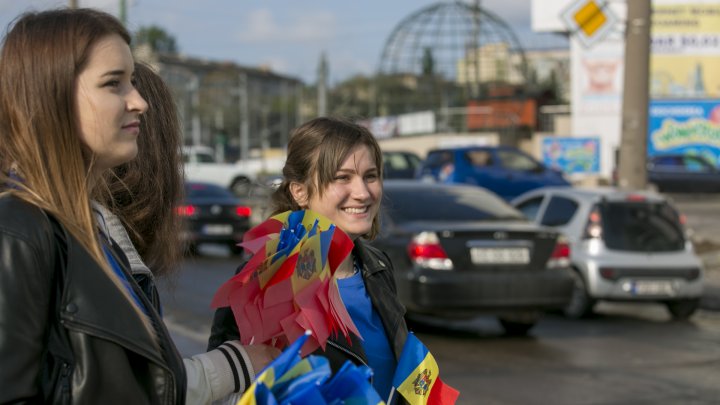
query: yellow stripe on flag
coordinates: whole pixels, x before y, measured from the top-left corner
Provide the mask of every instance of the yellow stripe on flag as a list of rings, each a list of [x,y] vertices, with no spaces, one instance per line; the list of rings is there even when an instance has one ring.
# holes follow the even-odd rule
[[[301,375],[308,373],[314,369],[307,358],[305,358],[296,364],[290,369],[282,376],[275,382],[279,384],[293,379]]]
[[[269,368],[259,375],[256,379],[251,385],[244,393],[240,399],[236,403],[236,405],[263,405],[261,404],[257,404],[255,393],[257,385],[261,382],[269,388],[272,388],[275,382],[274,368]]]
[[[325,280],[321,276],[323,271],[322,264],[321,239],[319,233],[308,238],[303,244],[299,254],[295,270],[292,277],[293,290],[297,293],[303,289],[309,284],[319,278]]]
[[[289,216],[292,212],[293,211],[286,211],[272,217],[272,219],[274,219],[284,224],[286,224]]]
[[[432,354],[429,351],[424,359],[408,376],[396,390],[402,394],[409,404],[414,405],[426,405],[431,390],[439,374],[439,368]]]

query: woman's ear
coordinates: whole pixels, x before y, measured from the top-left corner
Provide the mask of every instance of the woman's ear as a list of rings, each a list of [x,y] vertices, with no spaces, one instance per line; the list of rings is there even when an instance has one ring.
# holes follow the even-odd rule
[[[290,193],[295,201],[301,208],[305,208],[308,203],[308,198],[307,187],[303,184],[296,182],[291,182],[289,186]]]

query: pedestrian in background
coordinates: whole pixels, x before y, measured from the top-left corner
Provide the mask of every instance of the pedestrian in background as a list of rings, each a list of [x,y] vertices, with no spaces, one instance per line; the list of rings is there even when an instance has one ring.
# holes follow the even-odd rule
[[[352,335],[350,344],[343,336],[331,336],[324,353],[320,348],[316,354],[327,356],[334,372],[347,360],[370,367],[374,373],[373,385],[382,398],[387,398],[390,391],[394,372],[408,333],[404,318],[405,310],[397,297],[391,262],[385,253],[368,245],[365,240],[372,240],[379,232],[379,211],[382,198],[382,156],[380,147],[372,134],[365,128],[345,120],[333,118],[317,118],[302,125],[291,134],[287,150],[287,158],[283,171],[284,180],[272,196],[273,215],[288,211],[308,209],[325,216],[354,241],[353,251],[336,270],[341,297],[362,338]],[[240,338],[231,308],[227,307],[216,310],[208,349],[213,349],[226,340]]]

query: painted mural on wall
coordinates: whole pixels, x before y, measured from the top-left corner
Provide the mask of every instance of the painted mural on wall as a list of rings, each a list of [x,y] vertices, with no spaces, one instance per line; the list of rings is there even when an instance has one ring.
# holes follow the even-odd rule
[[[677,153],[699,155],[703,156],[716,166],[720,166],[720,99],[712,100],[655,100],[650,103],[649,110],[648,133],[648,155],[652,156],[670,153]]]

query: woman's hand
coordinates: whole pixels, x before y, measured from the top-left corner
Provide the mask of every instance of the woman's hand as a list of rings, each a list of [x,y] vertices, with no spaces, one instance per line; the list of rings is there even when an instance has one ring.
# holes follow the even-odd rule
[[[274,359],[279,356],[282,351],[277,348],[269,345],[260,344],[256,345],[247,345],[243,346],[252,364],[252,366],[256,374],[258,373]]]

